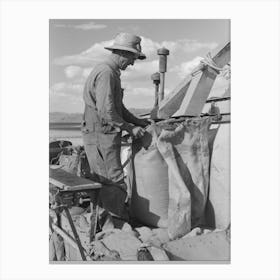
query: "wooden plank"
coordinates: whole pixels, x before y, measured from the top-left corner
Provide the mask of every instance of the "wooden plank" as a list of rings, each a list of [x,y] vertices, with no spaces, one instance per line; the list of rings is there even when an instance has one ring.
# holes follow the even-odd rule
[[[168,118],[178,111],[182,106],[182,109],[176,114],[181,115],[191,115],[193,114],[198,115],[200,114],[204,104],[206,101],[215,80],[216,76],[213,70],[209,67],[207,67],[203,70],[198,72],[194,77],[190,74],[169,94],[167,98],[162,101],[159,107],[158,118]],[[219,48],[211,54],[213,60],[218,67],[221,68],[227,64],[230,60],[230,42],[229,42],[221,48]]]
[[[230,242],[227,236],[226,231],[221,231],[219,232],[214,232],[206,234],[196,236],[192,237],[187,237],[166,243],[163,247],[166,250],[170,260],[201,261],[230,261]]]
[[[86,261],[86,257],[84,253],[84,248],[83,248],[78,234],[73,221],[70,213],[68,208],[66,207],[64,207],[64,210],[66,214],[68,221],[70,225],[71,229],[76,241],[80,254],[83,261]]]
[[[50,168],[49,171],[49,182],[58,188],[62,189],[63,190],[67,190],[76,191],[81,190],[96,189],[100,189],[102,185],[100,183],[94,182],[85,178],[79,177],[66,171],[62,169],[54,169]]]
[[[187,92],[178,111],[177,110],[173,116],[184,115],[190,115],[199,116],[202,110],[212,88],[217,75],[210,70],[206,69],[204,71],[200,71],[197,75],[193,77]]]
[[[231,98],[232,97],[228,96],[229,88],[225,91],[225,94],[224,92],[225,97],[216,97],[211,99],[211,98],[206,101],[206,103],[217,102],[227,101],[231,99]]]

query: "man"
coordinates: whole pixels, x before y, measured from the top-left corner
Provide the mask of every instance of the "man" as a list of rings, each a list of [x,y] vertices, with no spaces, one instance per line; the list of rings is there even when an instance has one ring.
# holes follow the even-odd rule
[[[131,34],[125,33],[121,33],[116,36],[113,46],[104,48],[112,51],[111,55],[104,61],[95,66],[87,80],[84,89],[84,99],[85,105],[83,129],[83,138],[85,150],[94,179],[104,184],[99,194],[100,202],[100,206],[107,210],[112,215],[127,220],[128,217],[125,209],[126,191],[127,187],[124,181],[124,176],[120,158],[121,146],[121,132],[125,129],[133,138],[138,138],[143,136],[145,132],[144,127],[149,124],[147,120],[138,119],[127,110],[123,104],[122,99],[123,95],[120,77],[120,70],[125,70],[129,65],[133,65],[136,59],[145,59],[146,57],[141,51],[141,38]]]

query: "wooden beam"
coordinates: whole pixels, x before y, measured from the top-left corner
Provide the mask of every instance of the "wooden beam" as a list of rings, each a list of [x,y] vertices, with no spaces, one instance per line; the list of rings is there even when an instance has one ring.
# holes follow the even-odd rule
[[[94,182],[90,180],[85,178],[79,177],[64,170],[60,169],[54,169],[50,168],[49,171],[49,183],[62,190],[68,191],[72,191],[93,190],[97,190],[101,188],[102,186],[100,183]]]
[[[190,74],[169,94],[167,98],[162,101],[159,107],[158,118],[168,118],[174,114],[179,115],[199,115],[208,97],[215,80],[216,74],[214,70],[211,67],[207,66],[202,69],[197,68],[197,73],[193,76]],[[221,48],[219,48],[211,54],[211,56],[215,64],[220,68],[224,67],[230,60],[230,42],[229,42]]]
[[[160,103],[158,113],[158,118],[162,118],[165,119],[173,115],[178,109],[182,103],[192,79],[192,75],[188,75],[182,82]]]
[[[216,78],[216,74],[210,69],[205,69],[204,71],[200,71],[198,74],[193,77],[186,95],[185,96],[180,107],[173,116],[184,115],[192,115],[199,116],[202,110],[211,90],[213,85]]]

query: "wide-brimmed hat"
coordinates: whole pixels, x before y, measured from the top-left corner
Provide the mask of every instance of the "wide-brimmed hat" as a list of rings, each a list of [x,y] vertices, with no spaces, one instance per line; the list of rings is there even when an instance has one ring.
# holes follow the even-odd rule
[[[141,44],[140,46],[141,39],[140,37],[132,34],[126,33],[119,33],[115,38],[114,42],[112,46],[105,47],[105,49],[110,50],[122,50],[138,54],[138,59],[142,60],[146,58],[146,55],[142,53]]]

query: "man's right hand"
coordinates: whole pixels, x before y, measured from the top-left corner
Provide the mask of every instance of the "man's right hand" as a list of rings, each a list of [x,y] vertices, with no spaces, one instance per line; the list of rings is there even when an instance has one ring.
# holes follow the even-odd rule
[[[131,133],[134,138],[136,138],[136,139],[141,137],[144,136],[145,132],[145,129],[141,128],[143,127],[136,126],[134,128],[133,126]]]

